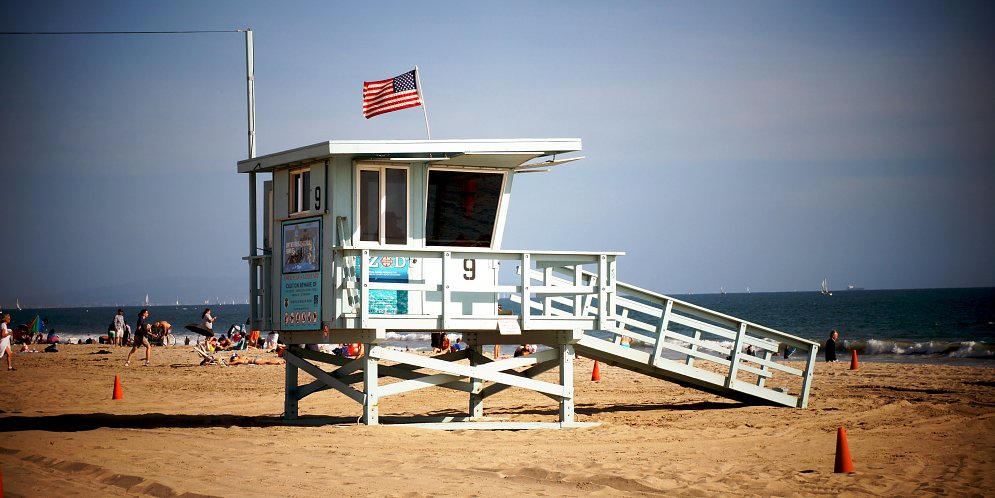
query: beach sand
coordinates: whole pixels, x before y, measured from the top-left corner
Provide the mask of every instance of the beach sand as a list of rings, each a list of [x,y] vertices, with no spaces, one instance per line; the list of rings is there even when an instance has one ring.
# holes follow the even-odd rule
[[[104,345],[64,345],[59,353],[14,354],[16,372],[0,371],[4,387],[0,407],[0,473],[5,496],[458,496],[583,495],[753,496],[867,495],[872,496],[990,496],[995,487],[995,368],[862,362],[855,372],[847,362],[817,365],[808,409],[746,405],[602,364],[600,383],[590,382],[593,361],[581,358],[575,362],[576,420],[601,425],[582,429],[511,431],[448,431],[356,424],[362,407],[338,392],[324,391],[301,400],[301,418],[323,425],[297,426],[281,423],[284,366],[201,367],[190,347],[155,348],[152,367],[123,366],[128,348],[97,355]],[[465,415],[467,395],[450,390],[430,388],[381,400],[380,416]],[[556,422],[557,406],[549,397],[511,388],[485,401],[485,414],[498,420]],[[855,474],[833,474],[837,429],[845,426]],[[115,375],[121,378],[124,399],[111,400]]]

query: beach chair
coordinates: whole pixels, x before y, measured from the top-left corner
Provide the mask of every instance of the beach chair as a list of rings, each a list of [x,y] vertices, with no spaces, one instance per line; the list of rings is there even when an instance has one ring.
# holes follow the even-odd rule
[[[193,351],[197,353],[202,357],[201,365],[214,365],[227,366],[226,362],[222,357],[217,357],[213,354],[208,352],[198,345]]]

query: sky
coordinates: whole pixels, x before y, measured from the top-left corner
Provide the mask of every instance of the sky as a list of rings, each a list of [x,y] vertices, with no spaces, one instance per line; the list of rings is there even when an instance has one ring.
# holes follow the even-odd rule
[[[254,35],[257,145],[259,156],[333,139],[425,139],[424,114],[416,108],[364,119],[361,110],[361,82],[403,74],[418,64],[433,138],[582,138],[585,159],[546,173],[516,177],[503,249],[621,251],[618,278],[627,283],[666,294],[816,290],[824,277],[834,289],[851,284],[870,289],[994,286],[995,273],[995,13],[992,2],[778,2],[555,1],[465,2],[324,2],[178,1],[174,2],[0,2],[0,32],[220,30],[224,33],[153,35],[0,35],[0,307],[139,304],[147,292],[158,305],[248,298],[248,178],[236,173],[236,162],[247,157],[244,35],[230,31],[250,27]]]

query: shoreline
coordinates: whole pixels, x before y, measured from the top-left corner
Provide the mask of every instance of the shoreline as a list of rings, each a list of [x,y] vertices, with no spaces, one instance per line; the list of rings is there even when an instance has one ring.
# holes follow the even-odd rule
[[[15,372],[0,372],[7,388],[0,408],[0,469],[8,496],[67,495],[310,496],[333,494],[345,496],[474,495],[491,496],[552,495],[727,495],[754,496],[983,494],[995,486],[995,368],[867,362],[851,372],[848,362],[817,363],[808,409],[747,405],[602,364],[600,383],[590,382],[592,361],[579,357],[575,364],[576,420],[600,424],[586,429],[510,431],[433,430],[356,424],[362,407],[336,391],[319,392],[301,401],[301,417],[318,425],[289,425],[282,422],[284,367],[275,365],[201,366],[191,347],[154,348],[152,367],[123,366],[129,347],[99,355],[101,345],[67,345],[61,353],[15,355]],[[408,419],[420,415],[449,416],[466,414],[467,393],[434,387],[380,400],[380,417]],[[557,404],[545,396],[510,388],[485,402],[485,416],[495,420],[554,422]],[[833,474],[836,428],[845,426],[856,473]],[[123,385],[123,400],[110,399],[115,375]],[[302,373],[301,384],[312,378]]]

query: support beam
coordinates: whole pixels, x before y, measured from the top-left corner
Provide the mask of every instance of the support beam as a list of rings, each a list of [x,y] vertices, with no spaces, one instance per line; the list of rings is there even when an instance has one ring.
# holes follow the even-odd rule
[[[285,365],[285,390],[284,411],[283,418],[286,420],[297,420],[299,408],[298,367],[289,359],[296,358],[291,352],[286,351],[284,357],[287,361]]]
[[[367,425],[378,425],[379,421],[378,408],[379,401],[378,384],[378,359],[370,355],[365,355],[364,382],[365,399],[363,403],[364,407],[363,416],[363,422]],[[369,350],[373,344],[365,344],[364,347]]]
[[[561,399],[559,405],[559,421],[562,423],[574,423],[575,407],[573,394],[574,362],[575,355],[573,345],[569,344],[565,344],[557,346],[560,358],[559,366],[560,368],[560,382],[565,389],[569,389],[568,395]]]

